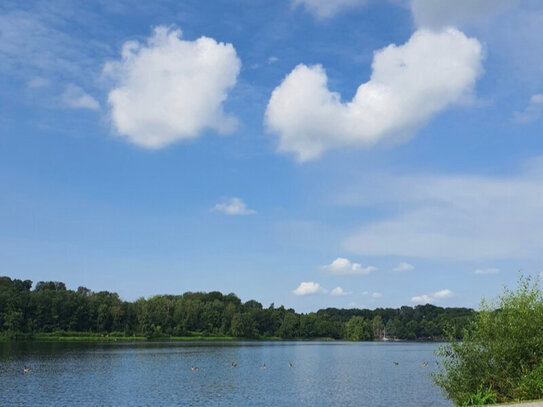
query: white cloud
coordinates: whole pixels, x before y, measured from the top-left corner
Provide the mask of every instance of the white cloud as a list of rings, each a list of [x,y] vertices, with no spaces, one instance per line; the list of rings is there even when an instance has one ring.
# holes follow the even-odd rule
[[[97,110],[101,107],[98,101],[88,94],[82,89],[76,85],[70,84],[66,88],[61,97],[62,102],[66,107],[74,109],[82,109]]]
[[[485,261],[495,259],[521,259],[538,257],[543,249],[543,195],[543,158],[534,161],[519,175],[494,177],[486,176],[452,175],[372,177],[372,184],[351,184],[342,199],[344,203],[383,208],[388,206],[401,204],[402,210],[391,212],[379,219],[363,225],[356,231],[350,233],[343,243],[344,249],[363,256],[386,255],[463,260],[468,261]]]
[[[272,56],[268,58],[268,64],[272,64],[278,61],[279,59],[278,57]]]
[[[306,10],[319,19],[329,18],[333,16],[344,9],[359,6],[367,3],[367,0],[292,0],[294,6],[302,5]]]
[[[466,37],[461,31],[450,28],[437,33],[426,30],[419,30],[412,35],[408,42],[401,46],[391,45],[374,53],[371,79],[359,87],[352,101],[344,103],[338,93],[330,91],[327,86],[327,76],[322,66],[298,65],[272,93],[265,114],[265,122],[269,131],[279,135],[279,151],[295,153],[300,162],[319,158],[326,150],[343,147],[369,147],[386,140],[390,142],[406,140],[433,116],[450,105],[458,102],[472,91],[475,81],[482,71],[483,52],[480,43],[475,39]]]
[[[476,274],[481,275],[490,274],[494,274],[499,272],[499,269],[495,268],[487,268],[483,269],[477,269],[473,272]]]
[[[332,274],[339,275],[365,275],[377,270],[377,268],[373,266],[369,266],[364,268],[360,263],[355,263],[346,258],[337,257],[331,264],[321,267]]]
[[[540,117],[543,110],[543,94],[538,94],[532,95],[529,102],[527,106],[523,111],[514,113],[514,120],[519,123],[529,123],[535,121]]]
[[[220,133],[230,133],[236,128],[237,120],[233,117],[224,114],[222,105],[227,96],[228,90],[235,85],[241,64],[232,45],[218,42],[211,38],[202,37],[194,41],[181,40],[181,31],[161,26],[156,28],[145,45],[132,40],[123,45],[121,61],[107,63],[104,68],[104,75],[114,78],[116,86],[109,92],[108,101],[111,107],[111,120],[118,133],[134,143],[146,148],[160,148],[179,140],[194,138],[200,135],[204,129],[213,129]]]
[[[492,16],[507,9],[517,3],[517,0],[418,0],[411,0],[411,9],[416,25],[420,27],[439,28],[447,26],[459,26]]]
[[[338,287],[334,288],[330,293],[331,296],[346,296],[351,294],[351,292],[347,292],[343,290],[339,285]]]
[[[406,262],[402,262],[399,264],[393,270],[393,271],[398,272],[405,272],[414,270],[415,268],[414,266]]]
[[[28,88],[29,88],[33,89],[46,87],[50,85],[50,81],[47,79],[40,77],[35,77],[30,80],[29,80],[27,84]]]
[[[322,293],[326,293],[328,291],[327,290],[321,287],[319,283],[313,282],[302,282],[293,292],[295,295],[302,296],[306,295]]]
[[[228,215],[247,215],[256,214],[256,211],[252,209],[249,209],[242,199],[235,197],[231,198],[226,198],[221,202],[215,205],[212,209],[212,211],[216,211],[221,212]]]
[[[382,297],[382,294],[378,292],[374,292],[374,294],[373,292],[371,296],[373,299],[377,299]]]
[[[430,303],[438,301],[442,299],[444,299],[449,298],[453,296],[453,292],[452,291],[447,289],[443,289],[432,294],[424,294],[419,296],[415,296],[411,298],[411,302],[418,303]]]

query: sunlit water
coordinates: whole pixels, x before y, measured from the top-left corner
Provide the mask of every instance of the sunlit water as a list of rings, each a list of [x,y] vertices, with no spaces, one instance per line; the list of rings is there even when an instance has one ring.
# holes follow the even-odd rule
[[[430,373],[438,368],[434,354],[436,344],[406,343],[293,342],[161,343],[59,343],[20,342],[16,343],[0,343],[0,406],[298,406],[435,407],[452,405],[431,382]],[[22,373],[25,365],[32,370],[26,374]],[[428,367],[422,366],[425,361],[430,362]],[[231,367],[232,362],[238,363],[236,368]],[[199,370],[191,370],[191,366],[197,366]]]

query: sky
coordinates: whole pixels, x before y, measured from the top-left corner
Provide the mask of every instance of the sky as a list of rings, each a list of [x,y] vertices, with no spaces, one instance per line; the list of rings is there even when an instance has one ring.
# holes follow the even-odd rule
[[[125,300],[191,291],[235,292],[240,298],[308,312],[327,307],[370,308],[425,304],[473,307],[515,285],[520,273],[543,277],[543,3],[535,0],[334,0],[86,1],[3,1],[0,6],[0,275],[36,281],[64,281],[71,290],[79,286],[116,292]]]

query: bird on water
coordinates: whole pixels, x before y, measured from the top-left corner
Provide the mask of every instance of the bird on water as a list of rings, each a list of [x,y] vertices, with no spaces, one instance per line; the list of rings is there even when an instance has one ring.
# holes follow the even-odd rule
[[[237,367],[237,363],[233,362],[232,361],[231,368],[236,368]]]
[[[393,363],[395,366],[399,365],[399,362],[394,361]]]
[[[266,368],[266,364],[262,364],[260,367],[261,370],[265,370]]]
[[[290,360],[288,363],[289,368],[292,368],[293,366],[292,362]]]
[[[191,371],[198,371],[198,367],[193,365],[192,367],[191,365]]]
[[[23,370],[23,374],[31,373],[29,372],[31,371],[29,367],[25,366],[24,366]]]

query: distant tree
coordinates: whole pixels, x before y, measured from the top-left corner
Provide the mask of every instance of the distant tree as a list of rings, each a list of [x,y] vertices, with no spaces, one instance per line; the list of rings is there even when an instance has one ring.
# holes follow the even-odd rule
[[[345,339],[356,341],[365,341],[371,339],[371,329],[368,333],[368,325],[361,316],[352,316],[346,324],[345,329]]]
[[[373,333],[373,339],[379,339],[382,331],[383,331],[384,327],[384,325],[382,319],[380,315],[376,315],[373,319],[372,323]]]

